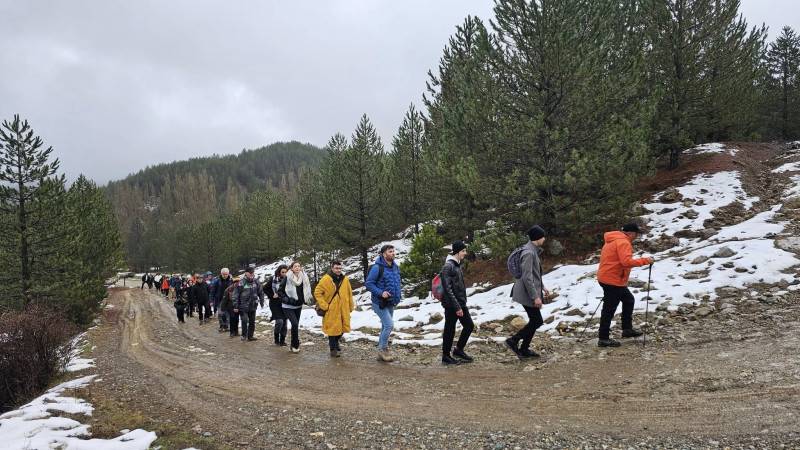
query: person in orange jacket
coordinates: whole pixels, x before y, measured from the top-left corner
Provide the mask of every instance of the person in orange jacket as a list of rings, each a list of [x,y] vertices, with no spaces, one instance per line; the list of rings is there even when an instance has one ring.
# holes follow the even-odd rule
[[[601,252],[599,268],[597,274],[597,279],[603,290],[603,305],[600,324],[598,347],[618,347],[622,344],[610,337],[610,326],[618,305],[622,303],[622,338],[642,336],[642,332],[633,328],[632,319],[635,299],[627,286],[631,268],[653,264],[653,257],[633,258],[633,250],[632,243],[640,233],[638,225],[631,223],[623,226],[621,231],[612,231],[604,234],[605,243]]]

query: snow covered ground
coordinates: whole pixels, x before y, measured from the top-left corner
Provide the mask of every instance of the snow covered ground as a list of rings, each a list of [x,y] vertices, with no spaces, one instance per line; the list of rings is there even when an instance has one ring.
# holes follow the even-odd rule
[[[103,381],[94,375],[88,375],[59,384],[24,406],[0,415],[0,448],[9,449],[28,449],[47,450],[51,449],[78,450],[147,450],[157,437],[155,433],[139,429],[131,431],[122,429],[121,435],[112,439],[91,439],[90,426],[64,415],[83,415],[91,417],[94,409],[91,404],[81,399],[64,395],[67,390],[89,387],[94,382]],[[67,372],[73,372],[94,367],[94,360],[80,357],[80,351],[76,350],[67,366]],[[75,338],[76,348],[80,347],[86,338],[83,334]]]
[[[727,153],[731,155],[731,156],[735,156],[739,150],[735,148],[729,148],[724,145],[726,144],[718,143],[705,143],[707,144],[702,144],[687,150],[686,153],[689,154],[704,154]]]
[[[739,224],[724,227],[708,239],[681,238],[679,246],[654,255],[656,259],[652,272],[650,310],[663,303],[671,310],[682,304],[716,299],[718,288],[727,287],[742,289],[753,283],[793,282],[796,276],[781,272],[800,263],[796,255],[776,248],[774,244],[775,235],[783,234],[786,224],[774,219],[781,205],[775,206]],[[661,200],[664,192],[654,195],[652,201],[642,205],[650,212],[643,217],[650,231],[646,239],[655,238],[663,234],[670,236],[681,230],[702,230],[704,221],[711,218],[715,209],[738,201],[748,210],[760,199],[745,194],[737,171],[729,171],[696,177],[677,189],[683,199],[666,204]],[[597,264],[558,266],[544,277],[545,286],[558,294],[554,302],[543,306],[544,318],[553,317],[541,329],[552,332],[562,323],[581,322],[596,309],[602,297],[602,291],[595,278]],[[440,345],[444,323],[440,317],[442,310],[441,305],[430,297],[423,299],[413,297],[405,299],[395,313],[394,344]],[[475,286],[468,289],[470,311],[476,324],[497,321],[525,315],[522,307],[510,301],[511,283],[495,287]],[[351,340],[361,338],[376,341],[380,323],[372,310],[369,295],[362,290],[355,292],[361,310],[353,312]],[[636,311],[645,311],[644,288],[649,273],[646,267],[632,270],[631,279],[632,291],[637,298]],[[321,319],[310,311],[305,311],[300,326],[314,333],[320,333]],[[726,151],[722,145],[709,144],[698,151]],[[800,195],[800,176],[796,176],[794,189],[786,195]],[[410,248],[411,241],[402,240],[403,249]],[[357,268],[357,262],[349,260],[348,269]],[[472,339],[487,339],[477,332]],[[267,310],[259,313],[266,318],[270,315]]]

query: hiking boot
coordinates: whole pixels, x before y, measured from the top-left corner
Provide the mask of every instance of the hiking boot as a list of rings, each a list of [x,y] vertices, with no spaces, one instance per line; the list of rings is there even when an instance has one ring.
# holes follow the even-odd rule
[[[340,352],[342,351],[341,347],[338,341],[335,345],[335,349]]]
[[[288,345],[284,342],[279,342],[279,344],[278,345],[282,347],[284,347]]]
[[[458,360],[449,355],[443,355],[442,358],[442,364],[445,365],[460,365],[461,361]]]
[[[613,339],[599,339],[598,342],[598,347],[620,347],[621,345],[622,344],[618,341]]]
[[[464,362],[469,363],[474,361],[474,359],[463,351],[463,350],[457,348],[453,350],[453,356],[463,361]]]
[[[248,337],[248,339],[246,340],[251,341],[255,341],[259,339],[255,337]]]
[[[622,337],[625,338],[638,337],[643,335],[643,332],[637,329],[633,328],[631,329],[627,329],[622,331]]]
[[[520,358],[526,358],[524,359],[531,358],[539,358],[540,356],[539,354],[534,351],[533,351],[528,348],[524,348],[526,349],[521,349],[519,353]]]
[[[384,351],[380,351],[378,355],[378,359],[379,361],[389,363],[394,361],[394,359],[388,351],[389,350],[382,350]]]
[[[519,343],[519,341],[513,338],[509,338],[505,340],[505,345],[514,352],[515,355],[520,356]]]
[[[338,351],[338,350],[334,349],[336,348],[330,350],[330,356],[333,358],[337,358],[341,356]]]

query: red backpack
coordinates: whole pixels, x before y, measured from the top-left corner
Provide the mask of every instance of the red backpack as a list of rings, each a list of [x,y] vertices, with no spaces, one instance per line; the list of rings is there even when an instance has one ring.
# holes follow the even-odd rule
[[[432,281],[431,288],[432,295],[435,300],[441,301],[444,295],[444,292],[441,280],[440,274],[436,274]]]

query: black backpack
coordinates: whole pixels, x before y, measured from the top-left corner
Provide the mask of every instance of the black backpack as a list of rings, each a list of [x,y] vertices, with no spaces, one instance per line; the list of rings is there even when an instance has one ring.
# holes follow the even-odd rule
[[[383,279],[385,267],[382,265],[377,265],[378,267],[378,277],[376,281],[377,282]],[[374,265],[369,266],[367,273],[365,277],[365,283],[368,276],[372,269],[376,264],[372,264]]]

